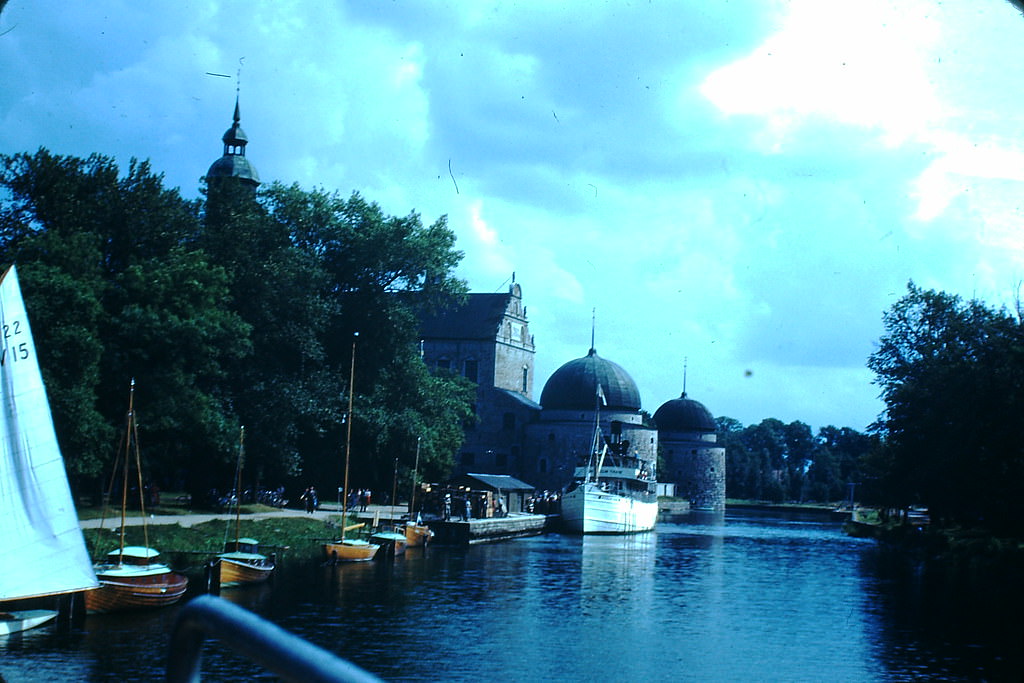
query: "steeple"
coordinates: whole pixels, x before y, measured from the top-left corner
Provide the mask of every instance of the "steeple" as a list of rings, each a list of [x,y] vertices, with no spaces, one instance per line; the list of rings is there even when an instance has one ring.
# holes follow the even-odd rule
[[[260,183],[259,176],[255,168],[245,157],[245,149],[249,140],[240,125],[240,111],[239,96],[237,92],[232,125],[221,138],[224,144],[222,157],[214,162],[207,173],[207,183],[220,181],[215,179],[235,178],[240,182],[255,189]]]

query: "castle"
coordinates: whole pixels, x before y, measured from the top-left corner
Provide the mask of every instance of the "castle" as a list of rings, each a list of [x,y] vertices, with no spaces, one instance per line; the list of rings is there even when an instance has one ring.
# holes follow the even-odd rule
[[[465,425],[465,440],[456,462],[456,473],[509,474],[540,489],[559,490],[571,481],[577,459],[590,453],[597,415],[603,435],[617,432],[644,460],[655,460],[661,454],[658,482],[674,484],[675,494],[688,500],[694,509],[724,510],[725,504],[725,449],[717,443],[715,419],[701,403],[682,395],[661,405],[650,419],[645,419],[637,386],[625,369],[599,355],[593,345],[585,356],[565,363],[544,384],[539,403],[533,400],[535,343],[529,327],[521,286],[513,280],[506,294],[470,294],[462,305],[421,321],[422,356],[431,370],[456,372],[477,384],[475,419]],[[228,179],[254,191],[261,181],[255,168],[244,155],[248,139],[241,127],[237,96],[232,125],[223,135],[223,155],[211,165],[206,178],[214,185]]]
[[[617,431],[643,459],[655,460],[660,450],[662,471],[657,472],[659,482],[674,483],[676,494],[688,500],[694,509],[724,510],[725,503],[725,448],[717,443],[716,422],[707,408],[684,393],[660,406],[651,419],[645,419],[637,385],[624,368],[600,356],[592,346],[586,355],[563,364],[545,383],[538,403],[533,399],[535,342],[529,328],[521,286],[513,281],[506,294],[470,294],[463,305],[421,322],[423,361],[433,370],[459,373],[477,384],[476,421],[465,426],[465,440],[456,464],[457,473],[510,474],[541,489],[558,490],[570,482],[577,459],[590,453],[597,416],[603,435]]]

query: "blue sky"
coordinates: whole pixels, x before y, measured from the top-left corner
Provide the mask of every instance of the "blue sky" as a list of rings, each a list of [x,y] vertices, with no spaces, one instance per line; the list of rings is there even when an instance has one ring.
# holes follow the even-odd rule
[[[0,15],[0,154],[48,148],[57,153],[146,159],[188,198],[198,195],[199,179],[221,152],[220,137],[230,123],[240,65],[242,125],[249,137],[248,157],[263,179],[362,194],[396,216],[418,211],[427,224],[445,214],[466,256],[459,272],[476,292],[506,291],[513,272],[521,285],[538,349],[536,399],[550,373],[589,349],[592,310],[596,309],[596,349],[632,374],[648,412],[680,394],[687,359],[687,392],[712,411],[751,424],[767,417],[865,429],[883,408],[865,362],[882,332],[881,314],[905,292],[907,282],[1011,306],[1024,273],[1024,241],[1019,238],[1024,179],[1024,96],[1016,66],[1024,62],[1024,17],[1004,0],[947,3],[809,0],[706,2],[151,2],[100,0],[84,3],[10,1]]]

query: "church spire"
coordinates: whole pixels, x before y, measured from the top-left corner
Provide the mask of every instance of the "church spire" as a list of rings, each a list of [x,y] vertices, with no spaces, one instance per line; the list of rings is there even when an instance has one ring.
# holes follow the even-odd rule
[[[233,123],[222,137],[223,147],[223,156],[213,163],[207,173],[207,183],[214,179],[232,178],[255,189],[260,183],[259,176],[255,168],[245,157],[245,149],[249,139],[240,125],[240,94],[236,88],[236,99],[233,116]]]

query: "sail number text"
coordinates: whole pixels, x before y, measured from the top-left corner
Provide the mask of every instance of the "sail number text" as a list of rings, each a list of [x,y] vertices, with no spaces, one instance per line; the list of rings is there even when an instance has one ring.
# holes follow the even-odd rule
[[[29,356],[29,345],[28,341],[18,342],[17,337],[22,334],[22,325],[20,320],[15,320],[9,323],[5,322],[2,326],[2,330],[4,343],[3,348],[0,352],[0,366],[4,366],[8,360],[15,362],[22,360],[26,360]]]

